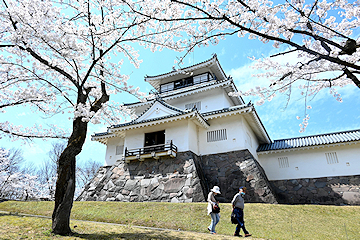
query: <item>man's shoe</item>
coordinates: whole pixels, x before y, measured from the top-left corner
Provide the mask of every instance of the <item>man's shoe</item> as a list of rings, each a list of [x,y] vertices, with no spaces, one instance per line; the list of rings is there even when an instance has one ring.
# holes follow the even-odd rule
[[[242,235],[234,233],[234,236],[241,237],[242,237]]]
[[[253,235],[251,234],[245,234],[245,237],[249,237]]]

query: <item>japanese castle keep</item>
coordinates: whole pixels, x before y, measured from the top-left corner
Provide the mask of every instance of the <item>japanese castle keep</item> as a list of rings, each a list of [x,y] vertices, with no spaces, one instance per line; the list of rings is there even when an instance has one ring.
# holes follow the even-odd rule
[[[150,101],[126,104],[138,117],[129,122],[108,127],[107,132],[94,134],[91,140],[106,144],[105,166],[101,167],[92,181],[88,183],[77,200],[84,201],[146,201],[191,202],[205,201],[208,191],[215,185],[220,186],[222,194],[218,200],[229,203],[240,185],[246,186],[249,191],[246,202],[286,203],[355,204],[360,204],[360,130],[341,132],[312,136],[278,140],[271,140],[252,103],[245,103],[241,97],[228,94],[237,90],[232,79],[226,76],[215,54],[211,59],[189,67],[156,76],[146,76],[145,81],[152,85],[158,94]]]

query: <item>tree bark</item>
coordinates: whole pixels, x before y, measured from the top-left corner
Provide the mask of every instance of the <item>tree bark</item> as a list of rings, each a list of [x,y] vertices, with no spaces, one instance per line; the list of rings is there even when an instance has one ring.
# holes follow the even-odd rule
[[[75,177],[76,161],[76,157],[81,151],[86,138],[88,122],[81,121],[81,118],[78,118],[73,121],[73,131],[69,139],[66,147],[60,156],[59,161],[58,172],[58,176],[56,184],[55,197],[55,205],[54,210],[52,216],[52,232],[56,234],[63,235],[68,235],[72,233],[70,226],[70,217],[71,211],[73,204],[75,188]]]

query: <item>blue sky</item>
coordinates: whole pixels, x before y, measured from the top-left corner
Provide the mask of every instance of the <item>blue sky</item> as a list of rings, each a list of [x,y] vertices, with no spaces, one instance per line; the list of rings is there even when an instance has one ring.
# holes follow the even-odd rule
[[[261,106],[255,106],[258,114],[272,140],[356,129],[360,129],[360,89],[354,86],[349,86],[337,89],[343,99],[342,103],[338,102],[333,96],[329,94],[329,90],[323,90],[308,104],[313,108],[306,111],[310,116],[309,125],[304,133],[299,132],[301,120],[304,114],[304,101],[300,99],[297,94],[293,95],[286,109],[285,107],[286,97],[279,95],[270,102],[267,102]],[[221,42],[216,46],[212,46],[205,48],[198,48],[185,59],[183,67],[198,63],[211,58],[213,53],[216,53],[225,73],[232,76],[238,89],[244,91],[257,85],[269,86],[267,80],[250,77],[256,71],[251,68],[252,62],[249,57],[268,56],[276,52],[270,43],[264,44],[256,40],[232,36]],[[153,87],[144,81],[144,75],[156,75],[171,71],[177,56],[182,54],[166,50],[153,53],[149,50],[139,48],[140,58],[144,60],[139,69],[134,68],[125,58],[122,68],[123,74],[130,74],[130,84],[138,86],[145,92],[149,92]],[[0,147],[11,148],[19,148],[23,150],[24,158],[30,163],[39,164],[47,158],[47,153],[50,149],[53,140],[44,141],[36,140],[25,144],[20,141],[11,142],[4,137],[0,142]],[[44,125],[54,123],[71,129],[71,121],[62,115],[54,118],[42,119],[37,114],[26,109],[18,108],[9,111],[5,114],[1,114],[1,121],[8,120],[12,122],[25,125],[27,124],[40,123]],[[97,125],[89,124],[88,136],[82,152],[79,156],[80,161],[94,160],[104,163],[106,146],[97,142],[91,142],[90,136],[96,132],[105,132],[107,125]],[[127,103],[137,101],[134,97],[124,94],[113,97],[109,100]],[[251,101],[256,102],[257,98],[245,97],[245,102]],[[293,57],[285,55],[283,61]],[[300,121],[295,116],[301,116]]]

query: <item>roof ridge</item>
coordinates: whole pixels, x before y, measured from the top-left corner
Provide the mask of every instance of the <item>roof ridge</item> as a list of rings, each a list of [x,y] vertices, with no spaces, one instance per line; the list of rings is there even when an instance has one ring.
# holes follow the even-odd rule
[[[344,133],[355,132],[360,131],[360,129],[356,129],[354,130],[350,130],[335,132],[329,133],[319,134],[304,136],[290,138],[278,139],[274,140],[274,142],[277,141],[292,140],[304,138],[315,137],[319,137],[333,135]]]
[[[355,130],[350,130],[321,134],[305,136],[293,138],[282,139],[274,140],[272,143],[259,145],[257,152],[272,151],[277,151],[287,149],[296,149],[304,147],[309,147],[323,145],[336,144],[349,142],[360,141],[360,129],[353,129]]]
[[[199,89],[207,87],[218,84],[221,84],[228,81],[233,83],[233,80],[231,79],[225,79],[221,80],[217,80],[213,82],[212,81],[206,82],[204,83],[207,83],[201,86],[198,86],[194,88],[190,89],[188,89],[185,91],[180,91],[177,93],[170,94],[161,98],[165,98],[181,94],[192,91],[195,91]],[[155,100],[155,98],[150,100],[149,100],[145,102],[137,101],[139,102],[129,103],[124,103],[124,106],[129,106],[142,103],[146,104],[147,103]],[[163,94],[165,93],[161,93],[159,95]],[[164,92],[167,93],[171,93],[169,92]],[[197,85],[193,85],[191,86],[195,86]],[[201,84],[196,84],[199,85]]]
[[[209,59],[187,67],[181,68],[177,70],[172,70],[172,71],[157,75],[151,76],[146,75],[145,78],[145,79],[148,78],[155,78],[161,76],[162,76],[178,71],[182,71],[189,68],[197,66],[203,64],[207,62],[209,62],[214,59],[217,59],[217,55],[215,54],[214,53],[213,57],[212,57]]]
[[[156,97],[158,98],[156,98],[152,100],[150,100],[154,102],[147,108],[135,119],[127,123],[135,123],[137,119],[138,119],[142,116],[157,102],[158,102],[164,106],[172,110],[182,113],[186,113],[186,112],[180,109],[170,105],[160,98]],[[117,124],[115,125],[111,125],[111,127],[116,127],[122,124]]]

